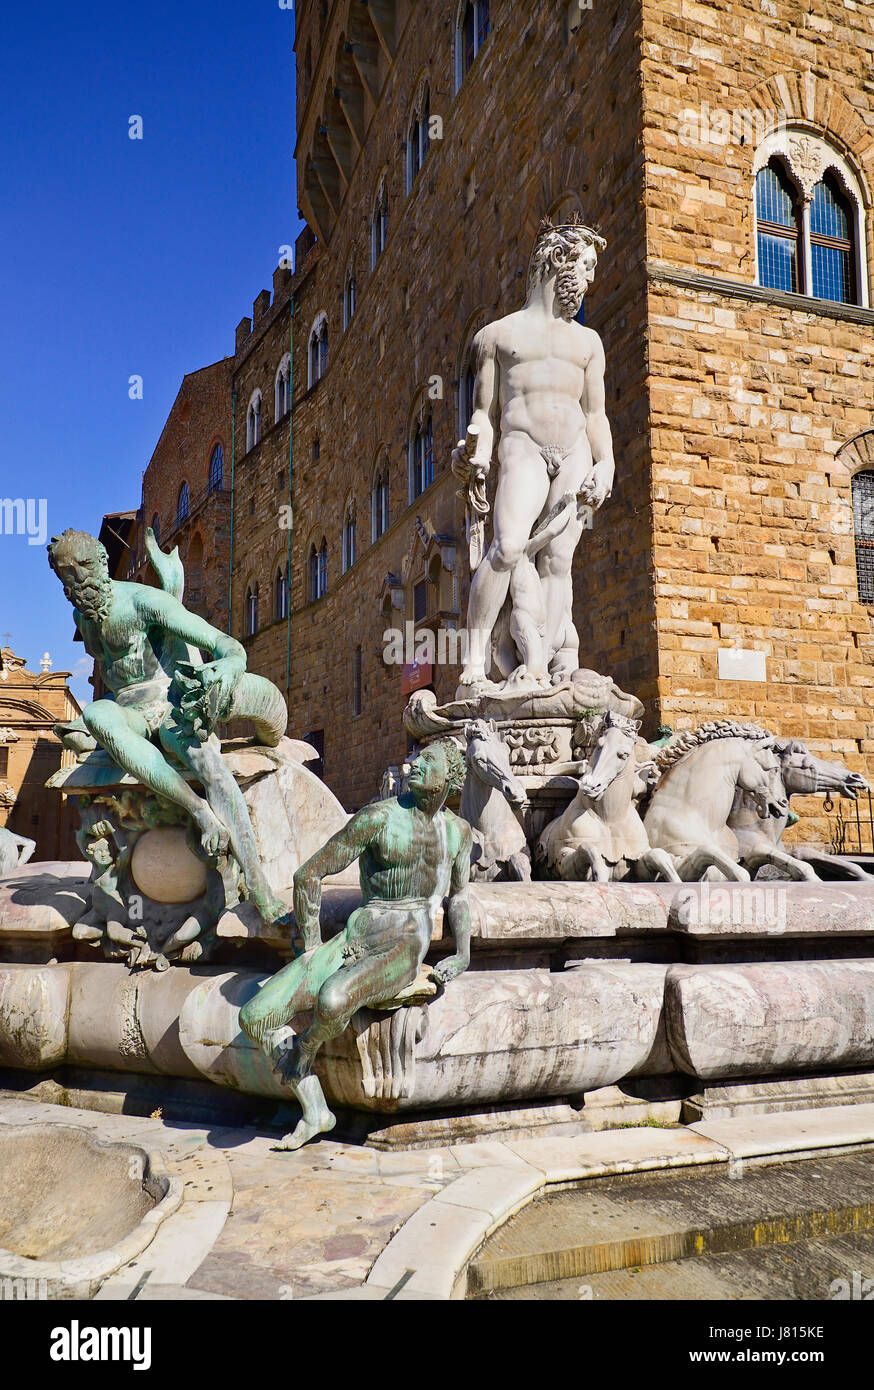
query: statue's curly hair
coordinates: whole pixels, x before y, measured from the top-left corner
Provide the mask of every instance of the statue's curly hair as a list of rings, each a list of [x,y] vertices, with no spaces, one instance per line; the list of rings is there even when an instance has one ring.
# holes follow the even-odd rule
[[[458,794],[462,791],[467,776],[467,768],[464,756],[455,740],[449,737],[438,740],[436,746],[442,748],[445,754],[447,767],[447,795],[452,796]]]
[[[105,546],[96,538],[88,533],[68,528],[57,536],[53,536],[46,547],[50,565],[54,571],[59,565],[73,560],[81,562],[85,558],[95,562],[100,570],[108,573],[108,556]]]

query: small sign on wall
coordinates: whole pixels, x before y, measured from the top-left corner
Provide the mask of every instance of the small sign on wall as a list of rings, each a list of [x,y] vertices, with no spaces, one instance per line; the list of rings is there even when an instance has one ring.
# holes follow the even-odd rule
[[[433,668],[431,663],[414,661],[403,665],[401,686],[403,695],[408,696],[415,691],[431,684],[433,677]]]
[[[718,678],[724,680],[766,682],[767,678],[766,667],[766,653],[754,650],[739,648],[721,648],[717,650],[718,662]]]

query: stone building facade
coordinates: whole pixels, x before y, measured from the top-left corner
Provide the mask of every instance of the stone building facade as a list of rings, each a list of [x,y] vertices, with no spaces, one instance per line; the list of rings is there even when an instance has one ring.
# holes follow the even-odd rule
[[[231,469],[233,434],[232,361],[227,357],[185,376],[143,478],[141,502],[128,558],[126,578],[155,582],[145,555],[145,529],[151,526],[165,551],[178,546],[186,575],[185,604],[222,630],[227,630],[230,580],[231,512]]]
[[[251,664],[287,690],[292,731],[324,747],[324,776],[350,809],[373,796],[383,769],[406,751],[400,722],[411,674],[384,661],[384,630],[462,625],[469,586],[463,514],[448,459],[467,418],[470,342],[478,326],[522,304],[529,254],[541,216],[581,212],[608,240],[586,307],[586,322],[602,334],[607,358],[607,404],[617,459],[616,490],[579,546],[574,605],[583,665],[606,671],[647,703],[647,734],[728,713],[804,739],[874,777],[870,704],[874,583],[866,476],[874,474],[871,370],[874,365],[874,144],[871,10],[834,0],[631,3],[627,5],[389,0],[302,0],[297,9],[298,201],[309,226],[298,242],[294,277],[281,269],[239,327],[231,370],[235,441],[231,626],[248,644]],[[429,671],[439,698],[452,696],[459,667],[447,663]],[[292,408],[277,384],[290,353]]]
[[[39,671],[29,670],[24,659],[5,646],[0,653],[0,824],[19,835],[37,841],[33,860],[67,860],[80,858],[74,836],[75,822],[65,799],[45,787],[46,780],[63,765],[73,762],[75,756],[65,750],[52,731],[54,724],[76,718],[81,710],[68,686],[69,672],[53,671],[44,657]]]

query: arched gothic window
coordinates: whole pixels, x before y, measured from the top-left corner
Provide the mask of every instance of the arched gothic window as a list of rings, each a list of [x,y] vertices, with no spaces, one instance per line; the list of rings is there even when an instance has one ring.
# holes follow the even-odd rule
[[[407,192],[411,191],[414,184],[427,156],[430,144],[430,91],[427,84],[421,93],[412,117],[407,140]]]
[[[247,451],[251,450],[261,441],[261,421],[262,415],[261,392],[257,390],[251,398],[247,412]]]
[[[861,185],[846,159],[823,138],[802,130],[787,128],[771,133],[761,143],[755,155],[755,192],[757,279],[762,286],[834,302],[867,306],[867,281]]]
[[[420,495],[430,486],[434,479],[433,421],[430,409],[416,422],[410,444],[410,497],[411,501]]]
[[[313,387],[324,375],[327,369],[328,361],[328,348],[329,344],[327,316],[323,313],[317,318],[311,331],[309,342],[309,387]]]
[[[178,493],[176,515],[176,525],[179,526],[187,519],[189,514],[190,500],[189,488],[187,482],[183,482]]]
[[[801,201],[779,158],[774,158],[756,175],[756,214],[760,283],[765,286],[795,293],[800,292],[799,265],[803,258],[799,253],[801,238]]]
[[[344,574],[356,563],[357,553],[357,527],[354,503],[350,503],[347,507],[344,523],[342,542],[342,568]]]
[[[344,287],[343,304],[343,323],[344,331],[348,328],[355,314],[357,297],[357,282],[353,271],[351,267],[347,273]]]
[[[208,479],[208,489],[210,493],[221,490],[223,485],[223,447],[219,442],[213,450],[210,460]]]
[[[387,461],[383,461],[376,475],[372,492],[372,539],[375,541],[387,531],[389,524],[389,478]]]
[[[373,211],[371,229],[372,266],[375,267],[386,246],[388,236],[389,216],[389,204],[387,178],[384,174],[379,185]]]
[[[456,30],[456,90],[461,85],[474,63],[489,34],[490,26],[490,11],[489,0],[467,0],[459,8]]]
[[[277,422],[286,416],[291,408],[290,387],[291,372],[290,367],[290,356],[286,354],[279,366],[275,380],[275,418]]]
[[[866,470],[855,474],[851,481],[858,596],[861,603],[874,604],[874,471]]]
[[[814,297],[845,303],[857,303],[855,284],[856,259],[853,241],[854,227],[850,200],[842,194],[836,178],[829,172],[814,187],[810,213],[811,275],[811,292]]]
[[[245,629],[247,637],[257,634],[259,621],[259,587],[257,583],[250,584],[247,589],[245,607]]]
[[[275,618],[278,620],[287,618],[289,611],[290,570],[287,562],[286,565],[277,572],[274,587],[274,606]]]
[[[309,560],[309,581],[310,599],[314,601],[323,598],[327,591],[327,543],[324,537],[318,550],[314,542],[311,546]]]

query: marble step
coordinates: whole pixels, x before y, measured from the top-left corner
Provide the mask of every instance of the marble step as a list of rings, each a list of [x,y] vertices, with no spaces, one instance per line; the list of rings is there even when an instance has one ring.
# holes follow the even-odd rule
[[[874,1154],[868,1152],[836,1158],[815,1158],[793,1163],[764,1166],[746,1165],[718,1176],[701,1170],[603,1178],[534,1202],[489,1238],[469,1269],[468,1291],[474,1297],[484,1292],[590,1276],[751,1249],[784,1246],[801,1241],[874,1230]]]
[[[874,1293],[874,1233],[867,1231],[845,1236],[804,1240],[793,1243],[616,1270],[600,1274],[484,1292],[477,1297],[491,1301],[695,1301],[869,1301]]]

